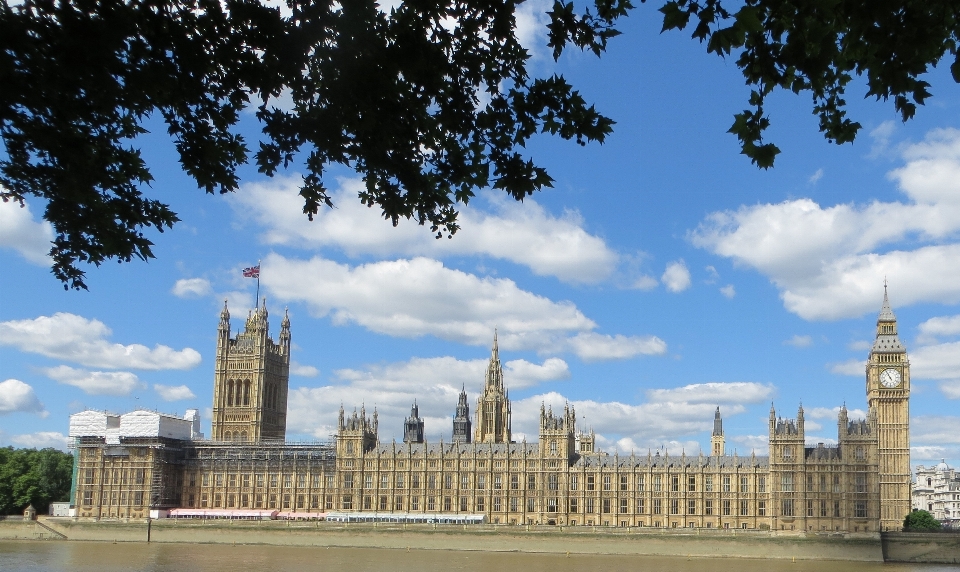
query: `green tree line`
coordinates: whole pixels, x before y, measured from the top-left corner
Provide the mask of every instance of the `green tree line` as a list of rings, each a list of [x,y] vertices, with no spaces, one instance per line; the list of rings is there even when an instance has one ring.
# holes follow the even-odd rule
[[[73,462],[72,455],[52,448],[38,449],[16,449],[12,447],[0,447],[0,514],[21,514],[28,505],[32,504],[39,514],[47,513],[50,503],[68,501],[71,485]]]

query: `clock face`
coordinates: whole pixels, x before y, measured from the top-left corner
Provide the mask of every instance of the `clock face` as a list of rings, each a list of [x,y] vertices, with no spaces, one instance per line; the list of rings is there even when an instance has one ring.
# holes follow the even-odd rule
[[[880,373],[879,379],[882,386],[886,388],[894,388],[899,386],[901,382],[901,375],[899,370],[889,368]]]

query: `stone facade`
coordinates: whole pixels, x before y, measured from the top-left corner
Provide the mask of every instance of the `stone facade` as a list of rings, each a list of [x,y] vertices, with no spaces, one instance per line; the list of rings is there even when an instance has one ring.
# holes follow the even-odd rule
[[[960,473],[947,465],[944,461],[936,465],[928,467],[920,465],[916,467],[916,480],[913,486],[912,497],[912,509],[917,510],[925,510],[929,512],[946,527],[960,529]]]
[[[260,355],[266,350],[285,365],[289,359],[289,321],[285,319],[280,344],[267,343],[265,308],[250,316],[245,333],[229,339],[229,316],[224,309],[218,348],[213,441],[142,440],[119,443],[129,454],[111,458],[111,446],[96,438],[77,438],[77,506],[79,516],[137,516],[148,508],[177,507],[204,509],[271,509],[316,518],[332,513],[355,513],[383,519],[394,515],[481,515],[488,523],[518,524],[772,529],[777,530],[867,532],[899,528],[909,508],[909,489],[901,487],[903,453],[908,450],[909,361],[896,335],[896,322],[885,295],[867,371],[868,418],[851,421],[844,406],[837,417],[838,445],[806,446],[802,406],[794,419],[779,417],[771,405],[769,421],[769,456],[726,454],[720,410],[715,415],[710,456],[662,453],[612,455],[596,450],[595,434],[578,429],[572,405],[559,412],[541,407],[537,442],[511,440],[511,410],[495,338],[476,415],[472,442],[466,393],[462,391],[456,411],[452,442],[426,442],[416,404],[405,424],[404,443],[383,443],[378,438],[378,412],[340,410],[335,443],[295,444],[271,440],[283,424],[256,425],[252,410],[246,426],[248,442],[232,442],[242,423],[228,416],[242,406],[229,401],[229,380],[243,379],[240,367],[228,365],[242,336],[253,332]],[[251,369],[265,374],[251,379],[251,400],[264,412],[270,411],[262,394],[272,381],[286,398],[286,370]],[[111,488],[118,478],[129,484],[126,497],[114,495]]]

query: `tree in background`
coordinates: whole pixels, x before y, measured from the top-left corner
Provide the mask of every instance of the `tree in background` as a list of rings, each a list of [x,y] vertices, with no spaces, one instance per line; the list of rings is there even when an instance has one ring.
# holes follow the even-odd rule
[[[47,513],[50,503],[68,501],[71,486],[73,462],[72,455],[50,448],[38,450],[34,449],[15,449],[11,447],[0,448],[0,514],[21,514],[28,505],[32,504],[40,514]]]
[[[0,158],[0,196],[5,201],[39,197],[55,233],[51,254],[54,274],[67,287],[86,288],[79,264],[154,257],[144,228],[168,229],[180,219],[166,204],[140,193],[153,178],[135,143],[149,117],[162,117],[178,151],[182,168],[208,193],[235,191],[239,184],[236,169],[251,157],[249,143],[235,131],[242,110],[255,104],[264,137],[254,155],[259,170],[269,176],[295,163],[305,171],[300,191],[304,214],[312,219],[322,205],[333,206],[323,179],[331,164],[356,169],[366,184],[358,198],[396,225],[400,218],[414,219],[441,237],[458,231],[457,209],[483,187],[500,188],[518,201],[553,183],[546,171],[518,152],[535,133],[548,133],[581,143],[603,142],[615,123],[595,110],[562,76],[530,77],[526,66],[530,56],[516,38],[516,13],[523,0],[407,0],[386,12],[373,0],[287,0],[283,11],[256,0],[27,0],[15,6],[0,2],[0,132],[7,154]],[[737,53],[736,63],[752,90],[749,109],[737,114],[730,130],[741,140],[742,152],[760,167],[771,167],[780,149],[762,139],[770,121],[763,110],[766,97],[777,89],[811,93],[824,136],[839,143],[853,141],[861,126],[846,117],[844,94],[854,75],[867,78],[867,96],[892,100],[905,122],[931,94],[921,76],[948,54],[957,55],[960,6],[955,0],[746,0],[730,10],[719,0],[669,0],[661,8],[664,31],[693,25],[693,36],[722,58]],[[590,0],[583,10],[564,0],[555,0],[548,22],[549,45],[556,60],[569,45],[600,55],[618,32],[613,25],[633,7],[630,0]],[[271,103],[282,96],[292,104],[279,108]],[[960,82],[960,60],[950,68]]]
[[[915,510],[906,516],[904,523],[904,530],[911,532],[923,532],[938,531],[942,530],[942,526],[940,522],[933,517],[927,510]]]

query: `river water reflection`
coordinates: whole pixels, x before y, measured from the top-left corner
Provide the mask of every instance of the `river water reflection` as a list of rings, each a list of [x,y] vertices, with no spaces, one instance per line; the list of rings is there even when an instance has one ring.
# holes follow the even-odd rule
[[[715,572],[719,570],[735,570],[739,572],[923,572],[957,571],[956,566],[838,561],[802,561],[746,559],[722,559],[620,555],[578,555],[428,550],[406,550],[366,548],[335,548],[252,545],[71,542],[0,541],[0,570],[7,572],[73,571],[108,572],[119,571],[250,572],[264,570],[325,570],[421,572],[494,572],[518,570],[524,572],[632,572]]]

